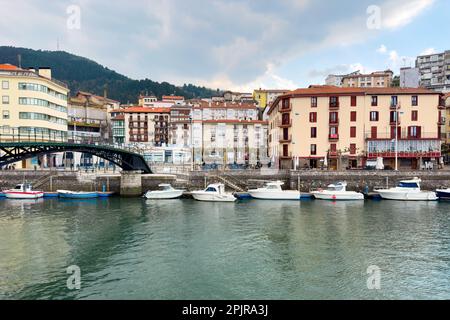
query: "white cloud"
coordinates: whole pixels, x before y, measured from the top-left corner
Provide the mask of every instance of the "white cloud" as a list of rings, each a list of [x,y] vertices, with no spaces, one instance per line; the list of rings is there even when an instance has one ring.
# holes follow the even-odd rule
[[[421,55],[428,55],[435,54],[436,52],[435,48],[428,48],[426,49],[419,54]]]
[[[379,53],[384,54],[387,52],[387,47],[385,45],[381,45],[376,51]]]
[[[434,2],[434,0],[413,0],[407,1],[389,0],[383,5],[381,9],[382,19],[382,27],[390,29],[395,29],[406,25],[412,22],[414,18],[420,14],[426,9],[430,7]]]

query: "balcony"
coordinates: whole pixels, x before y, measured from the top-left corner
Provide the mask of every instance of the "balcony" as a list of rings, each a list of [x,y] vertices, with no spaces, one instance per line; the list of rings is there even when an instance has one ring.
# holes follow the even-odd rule
[[[445,117],[441,117],[438,121],[438,125],[445,125],[446,123],[446,118]]]
[[[278,126],[281,128],[288,128],[292,126],[292,121],[291,119],[288,121],[282,121],[282,123]]]
[[[339,140],[339,134],[329,134],[329,137],[328,137],[330,141],[335,141]]]
[[[338,126],[339,124],[339,119],[331,120],[330,118],[329,123],[329,125],[332,126]]]
[[[287,113],[292,111],[292,106],[291,104],[288,106],[281,106],[283,107],[279,108],[279,112],[282,113]]]
[[[292,159],[292,152],[287,152],[289,153],[283,153],[281,156],[280,154],[280,159]]]
[[[436,157],[441,157],[441,141],[438,139],[406,139],[398,141],[397,152],[395,152],[395,145],[390,138],[386,140],[375,140],[367,142],[367,157],[372,158],[380,157],[389,158],[394,158],[396,155],[400,158]]]
[[[401,105],[397,103],[397,104],[391,102],[390,107],[391,110],[399,110],[401,109]]]
[[[390,125],[393,126],[399,125],[401,124],[401,120],[399,118],[397,121],[394,119],[390,119]]]
[[[425,133],[421,132],[420,136],[418,136],[414,137],[408,134],[408,130],[405,130],[405,129],[400,132],[398,132],[398,140],[440,140],[440,137],[439,137],[437,132],[433,133],[434,132],[429,132]],[[368,141],[372,141],[383,140],[390,141],[392,142],[395,138],[395,136],[393,136],[389,133],[377,132],[376,136],[374,135],[370,132],[366,132],[365,135],[365,139]]]
[[[281,137],[279,142],[282,143],[291,143],[292,141],[292,135],[287,135],[289,136],[283,136],[282,139]]]
[[[329,109],[332,110],[338,110],[339,108],[339,101],[335,102],[330,102],[329,105]]]
[[[338,155],[338,154],[337,150],[331,150],[328,152],[328,156],[331,157],[337,157]]]

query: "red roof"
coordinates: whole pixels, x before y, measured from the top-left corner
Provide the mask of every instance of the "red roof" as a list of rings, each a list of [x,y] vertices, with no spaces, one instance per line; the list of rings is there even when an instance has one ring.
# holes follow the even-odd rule
[[[18,67],[10,64],[0,64],[0,70],[21,70]]]
[[[171,101],[178,100],[184,100],[185,98],[181,96],[162,96],[162,100],[167,100]]]
[[[289,92],[278,97],[272,104],[269,110],[269,114],[277,103],[284,98],[289,98],[315,96],[345,95],[386,95],[417,94],[439,94],[438,92],[423,88],[411,88],[389,87],[381,87],[377,88],[373,87],[362,88],[358,87],[341,87],[326,85],[312,85],[308,88],[300,88]]]
[[[117,115],[117,116],[111,119],[111,121],[115,121],[124,120],[125,118],[125,117],[122,113],[121,115]]]
[[[124,113],[170,113],[170,108],[158,107],[148,107],[136,106],[134,107],[129,107],[122,110],[120,110]]]

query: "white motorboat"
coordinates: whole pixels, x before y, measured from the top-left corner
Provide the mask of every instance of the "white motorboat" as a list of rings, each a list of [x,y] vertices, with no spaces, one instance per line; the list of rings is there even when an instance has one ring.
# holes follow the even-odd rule
[[[179,190],[174,188],[169,184],[160,184],[158,185],[160,189],[161,190],[147,191],[144,196],[144,197],[148,199],[175,199],[181,197],[184,191],[185,190]]]
[[[300,191],[292,190],[282,190],[281,186],[285,183],[281,181],[276,181],[274,182],[267,182],[264,187],[255,189],[247,190],[251,197],[258,199],[273,200],[300,200],[301,195]]]
[[[191,194],[195,200],[202,201],[228,202],[232,202],[236,201],[236,199],[233,194],[225,192],[225,188],[224,184],[219,183],[217,184],[212,184],[208,185],[206,189],[199,191],[195,191],[191,192]]]
[[[395,200],[412,201],[433,201],[438,199],[435,192],[429,191],[421,191],[420,185],[421,179],[416,177],[412,179],[400,181],[398,185],[395,187],[387,189],[379,189],[374,191],[380,194],[383,199]]]
[[[339,183],[327,185],[327,189],[319,189],[311,192],[316,199],[327,200],[364,200],[364,194],[353,191],[346,191],[347,182],[337,182]]]
[[[6,198],[11,199],[36,199],[41,198],[45,195],[43,191],[36,191],[32,190],[32,186],[28,183],[23,183],[25,184],[20,184],[16,185],[14,189],[12,189],[4,191]]]

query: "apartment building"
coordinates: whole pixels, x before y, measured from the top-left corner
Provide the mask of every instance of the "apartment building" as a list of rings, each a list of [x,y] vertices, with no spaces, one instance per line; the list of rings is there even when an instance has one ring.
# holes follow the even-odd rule
[[[257,89],[259,90],[254,90],[253,94],[253,98],[256,102],[258,106],[259,107],[263,109],[270,105],[277,97],[290,91],[291,90],[283,89]]]
[[[124,144],[125,142],[125,117],[123,114],[119,114],[111,118],[112,134],[112,139],[114,144]]]
[[[446,124],[445,127],[445,136],[446,144],[450,144],[450,93],[447,93],[443,98],[441,104],[441,105],[445,105],[446,110],[446,114],[445,119],[443,119]]]
[[[332,169],[351,168],[360,168],[365,166],[367,160],[382,157],[386,166],[395,167],[395,140],[397,136],[399,167],[417,169],[426,161],[436,161],[441,155],[441,144],[444,108],[440,93],[420,88],[359,88],[353,87],[341,88],[333,86],[312,86],[304,89],[298,89],[277,98],[269,110],[269,154],[273,163],[281,168],[292,168],[296,165],[313,168],[328,167]]]
[[[67,124],[68,120],[67,109],[67,97],[69,90],[65,84],[52,78],[52,73],[50,68],[28,69],[22,69],[9,64],[0,64],[0,112],[1,116],[0,127],[1,140],[14,139],[20,139],[25,140],[29,139],[46,141],[53,140],[65,141],[67,138]],[[24,167],[32,167],[35,165],[42,165],[49,166],[56,165],[57,161],[55,155],[28,160],[16,165],[17,168]]]
[[[445,52],[427,55],[422,55],[417,57],[416,62],[416,68],[418,68],[420,73],[420,85],[426,88],[441,92],[450,92],[450,50],[445,51]]]
[[[418,88],[420,85],[420,72],[418,68],[404,67],[406,68],[400,68],[400,87],[405,88]]]
[[[169,130],[170,108],[160,108],[137,106],[136,106],[123,109],[125,132],[124,140],[126,144],[148,144],[152,146],[161,146],[169,144]]]
[[[112,136],[112,133],[110,111],[117,110],[120,104],[119,102],[114,100],[87,92],[80,91],[68,100],[68,113],[69,121],[68,125],[69,139],[72,137],[84,137],[93,141],[109,141]]]
[[[195,163],[215,164],[222,165],[226,164],[231,165],[249,165],[268,164],[267,147],[267,121],[260,120],[258,107],[253,103],[208,102],[202,101],[197,101],[193,106],[193,110],[192,137]]]
[[[175,105],[170,108],[170,134],[169,141],[171,146],[184,148],[191,147],[192,143],[192,107],[189,105]]]
[[[393,77],[393,73],[390,69],[385,71],[378,71],[368,74],[363,74],[356,72],[352,74],[346,75],[342,77],[342,87],[359,87],[363,88],[368,87],[390,87],[392,83]]]

